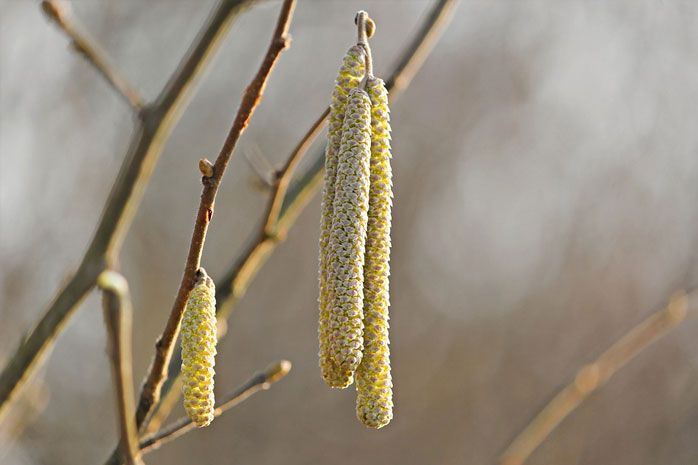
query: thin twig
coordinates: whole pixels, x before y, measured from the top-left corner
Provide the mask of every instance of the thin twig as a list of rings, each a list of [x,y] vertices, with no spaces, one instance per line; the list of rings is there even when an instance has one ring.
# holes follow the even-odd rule
[[[71,40],[73,48],[84,57],[107,82],[129,105],[136,113],[140,113],[145,102],[137,90],[110,64],[105,53],[97,42],[80,32],[70,14],[68,6],[63,0],[43,0],[41,5],[47,17],[57,24]]]
[[[194,283],[195,272],[199,269],[208,226],[213,216],[216,195],[224,173],[237,142],[247,126],[261,100],[269,77],[282,51],[289,47],[290,41],[288,30],[295,5],[295,0],[284,0],[272,39],[264,59],[257,73],[245,91],[236,116],[219,154],[213,166],[212,177],[202,176],[203,189],[182,280],[168,320],[164,330],[157,342],[155,357],[143,386],[137,411],[137,422],[140,427],[146,420],[154,405],[159,401],[162,384],[167,375],[167,369],[179,331],[184,308]]]
[[[217,417],[261,390],[266,390],[270,388],[272,384],[284,378],[289,372],[291,368],[291,362],[283,360],[270,365],[265,371],[257,373],[240,387],[223,397],[217,405],[214,412],[214,416]],[[182,417],[156,433],[146,437],[141,440],[140,445],[141,452],[146,453],[158,448],[163,444],[172,440],[196,428],[193,422],[187,417]]]
[[[121,245],[132,222],[158,158],[171,131],[189,100],[192,88],[235,18],[255,0],[220,0],[192,45],[154,104],[145,106],[110,194],[95,233],[78,269],[59,292],[38,323],[22,341],[0,375],[0,421],[5,411],[9,401],[48,354],[49,350],[68,319],[94,285],[99,274],[117,260]]]
[[[698,313],[698,290],[694,290],[690,295],[680,294],[673,297],[665,307],[644,320],[613,345],[595,361],[579,370],[574,380],[560,391],[532,420],[514,439],[502,455],[500,461],[500,465],[522,465],[537,448],[566,417],[594,392],[606,384],[613,375],[642,351],[682,322],[688,315]]]
[[[275,174],[274,187],[268,203],[265,215],[266,220],[264,224],[263,231],[267,236],[272,237],[278,234],[277,228],[280,211],[285,198],[288,187],[296,168],[309,148],[325,126],[329,112],[329,107],[317,120],[294,149],[282,168]]]
[[[219,326],[223,324],[258,272],[278,243],[284,240],[288,231],[319,187],[324,166],[324,145],[314,153],[310,167],[294,184],[289,184],[296,169],[304,155],[321,132],[327,121],[329,109],[325,109],[294,149],[283,168],[278,172],[262,224],[259,231],[217,284],[217,315]],[[396,101],[409,84],[435,44],[437,39],[445,29],[459,0],[438,0],[409,44],[405,49],[386,83],[391,103]],[[164,385],[163,390],[168,399],[167,405],[174,405],[169,396],[175,397],[180,394],[172,390],[173,382],[179,377],[181,360],[179,350],[169,366],[168,382]],[[166,406],[161,405],[157,407],[157,418],[165,418],[169,412]]]
[[[132,366],[132,346],[131,342],[132,308],[126,279],[120,274],[114,271],[109,270],[102,273],[98,279],[98,285],[103,291],[103,297],[104,315],[107,332],[112,371],[116,394],[118,419],[120,430],[120,448],[127,465],[142,465],[138,441],[138,434],[134,419],[134,400]]]

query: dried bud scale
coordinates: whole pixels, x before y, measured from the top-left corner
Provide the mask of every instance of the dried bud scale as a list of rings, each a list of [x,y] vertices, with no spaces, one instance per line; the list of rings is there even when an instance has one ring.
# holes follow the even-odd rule
[[[337,170],[337,159],[340,146],[347,98],[352,89],[357,88],[363,76],[365,69],[363,48],[356,46],[352,46],[345,56],[336,79],[330,107],[328,138],[325,160],[325,180],[322,201],[320,244],[320,311],[319,326],[320,364],[323,378],[330,387],[345,388],[353,382],[353,378],[341,373],[329,354],[329,307],[331,299],[331,291],[328,280],[328,247],[333,215],[333,203],[335,195],[335,181]]]
[[[182,388],[184,407],[189,418],[200,428],[209,425],[214,417],[214,406],[215,402],[213,390],[214,385],[213,381],[216,350],[215,286],[212,280],[201,267],[197,273],[197,280],[188,300],[182,322],[181,335],[182,363],[181,370],[183,378]]]
[[[390,123],[387,91],[382,80],[372,77],[367,80],[366,88],[371,101],[371,140],[370,179],[368,223],[365,250],[364,275],[364,347],[362,361],[356,372],[357,402],[357,416],[367,427],[380,428],[388,424],[392,418],[392,386],[388,329],[389,311],[389,279],[390,269],[392,186],[390,131]]]
[[[361,360],[363,347],[363,277],[364,254],[368,217],[371,140],[371,109],[370,100],[366,91],[358,88],[350,91],[342,131],[342,137],[338,160],[332,226],[328,247],[328,279],[332,290],[330,306],[330,355],[343,374],[353,375]]]

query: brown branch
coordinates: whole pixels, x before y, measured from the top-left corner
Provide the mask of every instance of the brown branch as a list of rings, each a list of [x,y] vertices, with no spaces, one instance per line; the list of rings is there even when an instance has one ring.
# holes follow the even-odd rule
[[[199,269],[208,226],[213,215],[216,195],[224,173],[238,140],[243,133],[261,100],[269,77],[282,51],[290,45],[288,30],[295,5],[295,0],[284,0],[273,36],[265,57],[257,73],[245,91],[236,116],[213,167],[212,177],[202,176],[203,189],[182,280],[168,320],[164,330],[157,342],[155,357],[143,386],[137,411],[137,424],[141,427],[145,422],[154,405],[159,401],[162,384],[167,375],[167,369],[179,331],[181,321],[186,302],[193,286],[195,273]]]
[[[95,233],[78,269],[61,290],[32,331],[22,341],[0,375],[0,420],[6,409],[9,401],[45,357],[67,320],[94,285],[98,276],[108,265],[116,262],[124,238],[131,224],[153,170],[166,141],[189,99],[191,89],[232,23],[244,8],[250,5],[255,0],[219,0],[218,4],[155,103],[145,106],[118,175],[115,181]]]
[[[284,378],[289,372],[291,368],[291,362],[283,360],[270,365],[265,371],[256,373],[252,378],[232,392],[223,397],[219,402],[215,409],[214,414],[216,418],[261,390],[266,390],[270,388],[272,384]],[[141,440],[140,445],[141,452],[146,453],[158,448],[165,443],[171,441],[188,432],[196,428],[192,421],[187,417],[182,417],[156,433],[146,437]]]
[[[290,183],[296,168],[307,151],[324,127],[330,109],[325,109],[318,119],[304,136],[292,152],[283,168],[277,173],[274,186],[260,230],[218,283],[216,298],[218,303],[217,312],[219,326],[226,320],[237,302],[244,294],[248,286],[279,242],[283,240],[299,214],[306,206],[319,187],[324,166],[324,145],[315,152],[310,168],[294,184]],[[386,83],[391,103],[396,101],[409,84],[412,78],[424,61],[435,44],[436,40],[445,29],[457,5],[458,0],[438,0],[409,44],[405,49]],[[174,382],[179,377],[181,360],[178,352],[169,367],[169,382],[162,388],[168,399],[168,405],[174,405],[169,396],[175,397],[180,394],[171,390]],[[165,418],[169,412],[165,406],[161,405],[157,407],[157,418]]]
[[[560,391],[532,420],[514,439],[502,455],[500,461],[500,465],[522,465],[537,448],[566,417],[594,392],[606,384],[613,375],[641,352],[682,322],[690,314],[698,313],[698,290],[694,290],[690,295],[681,294],[674,296],[665,307],[644,320],[613,345],[595,361],[579,370],[574,380]]]
[[[139,465],[143,463],[141,459],[138,441],[138,434],[133,415],[135,410],[134,399],[132,369],[132,346],[131,341],[132,309],[127,282],[123,276],[117,272],[108,270],[102,273],[98,279],[98,285],[103,291],[104,318],[108,337],[109,351],[116,394],[118,416],[120,431],[120,444],[121,452],[126,461],[127,465]]]
[[[68,4],[60,0],[43,0],[41,4],[43,10],[47,17],[53,21],[71,40],[73,48],[84,57],[107,82],[129,105],[135,112],[140,113],[145,102],[137,90],[110,64],[105,52],[95,41],[79,31],[71,17]]]

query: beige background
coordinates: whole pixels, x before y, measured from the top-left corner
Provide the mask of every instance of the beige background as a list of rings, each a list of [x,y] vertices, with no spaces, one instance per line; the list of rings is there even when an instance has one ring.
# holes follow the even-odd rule
[[[218,348],[216,392],[226,392],[274,359],[289,358],[295,365],[290,377],[200,430],[145,457],[148,464],[490,464],[537,410],[586,363],[664,302],[673,289],[698,285],[698,5],[690,1],[634,1],[589,2],[463,0],[451,26],[403,98],[392,108],[395,182],[392,331],[396,407],[394,423],[378,432],[365,429],[354,419],[354,392],[325,389],[317,367],[316,315],[319,202],[316,197],[258,277],[230,320],[230,333]],[[127,108],[86,64],[68,49],[65,37],[42,17],[35,1],[0,0],[0,352],[9,353],[39,316],[66,275],[78,265],[124,153],[132,127]],[[131,284],[135,308],[135,367],[138,380],[144,373],[178,285],[200,188],[195,161],[217,152],[245,87],[266,48],[280,3],[268,1],[248,12],[233,28],[164,152],[124,248],[121,265]],[[272,76],[265,99],[240,144],[221,191],[203,260],[208,272],[219,278],[257,226],[266,199],[242,154],[261,153],[273,163],[281,163],[326,104],[340,58],[354,38],[353,13],[367,8],[379,26],[373,44],[377,75],[385,74],[428,7],[429,2],[381,0],[347,1],[300,0],[291,31],[295,40]],[[690,465],[698,461],[698,322],[689,321],[633,362],[570,417],[531,458],[530,464]],[[93,292],[62,334],[42,375],[49,403],[17,441],[0,443],[0,462],[10,464],[100,464],[115,444],[115,419],[99,298]],[[210,1],[180,0],[136,1],[76,0],[74,9],[84,27],[99,39],[125,74],[150,98],[157,93],[214,3]]]

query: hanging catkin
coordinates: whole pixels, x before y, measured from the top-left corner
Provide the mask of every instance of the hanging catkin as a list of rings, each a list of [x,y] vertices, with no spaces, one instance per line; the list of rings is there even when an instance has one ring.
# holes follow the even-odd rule
[[[330,107],[328,141],[325,157],[325,181],[322,202],[320,245],[320,293],[319,300],[320,308],[319,327],[320,365],[323,378],[330,387],[345,388],[353,382],[353,378],[340,370],[336,363],[332,359],[329,352],[330,326],[329,315],[332,290],[328,280],[328,246],[332,223],[338,153],[340,148],[345,110],[348,96],[351,90],[358,87],[365,70],[363,49],[358,46],[352,46],[345,56],[336,79]]]
[[[332,290],[329,313],[330,319],[329,348],[330,356],[344,377],[352,377],[361,360],[363,345],[363,277],[364,254],[368,215],[370,161],[371,147],[371,109],[370,100],[365,90],[357,88],[350,91],[342,131],[342,136],[338,159],[333,210],[332,227],[328,245],[328,272],[329,284]]]
[[[181,333],[182,364],[181,371],[183,378],[182,390],[184,407],[189,418],[200,428],[209,425],[214,417],[214,369],[216,350],[215,286],[212,280],[201,267],[197,273],[196,283],[187,302],[182,322]]]
[[[390,235],[391,229],[392,184],[390,131],[390,123],[387,91],[381,79],[369,77],[366,84],[367,91],[371,101],[371,139],[370,182],[367,236],[365,247],[364,280],[364,343],[363,358],[356,372],[357,402],[357,416],[367,427],[380,428],[388,424],[392,418],[392,386],[388,329],[389,311],[389,263],[391,243]]]

